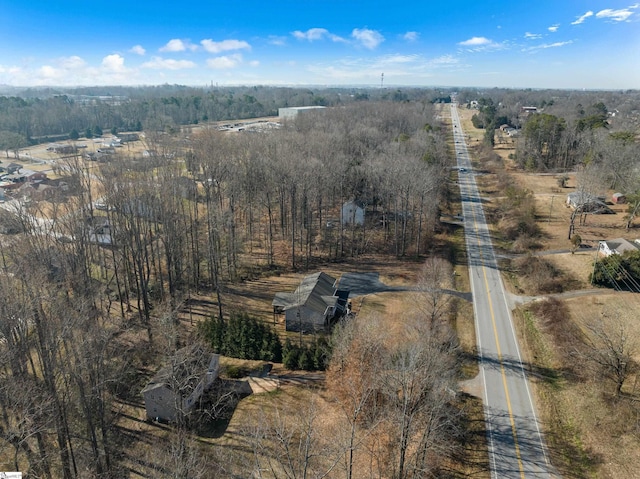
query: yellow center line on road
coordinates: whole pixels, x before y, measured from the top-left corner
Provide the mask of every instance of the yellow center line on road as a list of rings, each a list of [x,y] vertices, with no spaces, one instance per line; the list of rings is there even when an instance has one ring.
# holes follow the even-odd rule
[[[517,458],[520,472],[520,477],[524,479],[525,475],[517,435],[517,431],[511,405],[509,392],[506,378],[506,374],[502,356],[495,317],[490,292],[486,269],[480,241],[480,233],[476,219],[475,210],[475,206],[472,205],[474,227],[477,234],[477,242],[479,249],[479,253],[481,260],[481,265],[484,277],[489,307],[495,339],[498,358],[500,365],[503,384],[508,411],[514,442],[516,457]]]

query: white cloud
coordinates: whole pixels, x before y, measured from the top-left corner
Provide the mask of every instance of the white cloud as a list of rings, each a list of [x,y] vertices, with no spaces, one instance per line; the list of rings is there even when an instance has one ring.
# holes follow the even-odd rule
[[[48,63],[30,68],[21,68],[15,67],[0,69],[0,73],[11,75],[8,82],[18,85],[67,85],[72,86],[94,84],[123,84],[127,81],[130,81],[137,76],[137,72],[126,67],[124,57],[119,54],[110,54],[102,58],[97,65],[89,65],[85,60],[78,56],[64,57],[53,59]]]
[[[550,44],[545,44],[538,47],[540,48],[555,48],[560,47],[571,44],[574,42],[571,40],[568,41],[561,42],[557,42]]]
[[[464,47],[466,51],[473,52],[479,52],[494,51],[504,49],[509,46],[505,43],[498,43],[485,37],[473,37],[469,39],[458,43],[459,46]]]
[[[159,49],[159,51],[164,52],[178,52],[188,50],[186,49],[193,51],[197,49],[197,45],[192,44],[188,40],[184,41],[180,39],[172,39],[164,46]]]
[[[402,38],[407,41],[416,41],[419,37],[419,33],[414,31],[409,31],[405,33]]]
[[[207,60],[207,66],[214,69],[229,69],[237,67],[242,61],[242,56],[239,54],[232,54],[232,55],[216,57]]]
[[[70,69],[76,69],[84,67],[86,63],[81,57],[77,56],[72,56],[70,57],[66,57],[60,58],[57,62],[61,68]]]
[[[538,39],[542,38],[542,35],[540,34],[536,34],[528,32],[526,32],[524,36],[525,38],[530,39]]]
[[[574,25],[580,24],[582,23],[588,18],[594,15],[595,14],[591,11],[588,11],[582,15],[575,20],[575,21],[570,24]]]
[[[0,65],[0,73],[7,73],[11,75],[20,75],[23,71],[20,67],[16,66],[6,66]]]
[[[384,72],[384,81],[413,81],[417,78],[430,78],[437,72],[459,71],[461,67],[459,60],[455,55],[448,55],[432,58],[427,58],[419,54],[406,55],[402,54],[393,54],[367,58],[357,58],[351,57],[328,63],[320,63],[308,65],[307,69],[316,77],[328,81],[356,81],[364,83],[379,84],[381,72]]]
[[[406,64],[415,62],[419,58],[418,55],[406,55],[397,54],[393,55],[389,55],[381,57],[378,61],[384,64]]]
[[[638,8],[639,4],[635,4],[624,9],[619,9],[615,10],[611,9],[605,9],[600,11],[596,14],[596,18],[606,18],[616,22],[626,21],[634,13],[632,10]]]
[[[252,67],[258,67],[260,64],[261,63],[257,60],[252,60],[254,61],[250,61],[249,64]]]
[[[272,45],[280,46],[284,46],[286,43],[286,37],[271,35],[270,37],[269,35],[268,43]]]
[[[404,54],[396,54],[394,55],[385,55],[374,59],[371,65],[374,69],[384,68],[386,72],[395,70],[405,69],[413,71],[420,70],[427,68],[440,68],[449,65],[454,65],[459,63],[459,59],[452,55],[444,55],[430,59],[418,54],[402,55]]]
[[[355,28],[352,32],[351,36],[361,43],[365,48],[371,49],[375,49],[378,45],[384,41],[384,37],[377,31],[368,29],[359,29]]]
[[[321,28],[311,28],[305,32],[297,30],[291,33],[294,37],[300,40],[306,40],[310,42],[320,40],[327,38],[335,42],[345,41],[344,39],[337,35],[330,33],[327,29]]]
[[[124,66],[124,58],[118,54],[113,54],[107,56],[103,58],[102,62],[102,66],[107,70],[111,72],[118,72],[120,73],[125,71],[126,69]]]
[[[52,61],[52,65],[44,65],[39,68],[36,75],[39,79],[45,82],[49,82],[59,80],[64,80],[68,77],[79,74],[83,74],[87,68],[87,64],[80,56],[71,56],[58,58]]]
[[[562,47],[573,43],[573,39],[568,41],[551,43],[552,44],[544,44],[524,49],[522,50],[528,52],[535,51],[545,49]]]
[[[557,32],[559,28],[560,24],[555,24],[548,27],[548,31],[553,32]]]
[[[194,68],[196,65],[194,62],[186,60],[165,59],[160,57],[153,57],[151,61],[143,63],[141,66],[142,68],[163,69],[174,70],[178,70],[190,68]]]
[[[245,41],[233,39],[224,40],[219,42],[216,42],[210,39],[205,39],[200,42],[206,51],[210,53],[219,53],[225,51],[245,49],[250,50],[251,46]]]
[[[50,80],[52,79],[59,78],[62,74],[63,72],[59,69],[57,69],[49,65],[43,65],[39,70],[39,75],[44,79]]]
[[[130,52],[141,56],[145,54],[146,52],[146,50],[140,45],[135,45],[129,50]]]
[[[482,46],[487,46],[492,44],[493,42],[490,40],[484,37],[473,37],[469,39],[458,43],[460,44],[458,45],[465,46],[475,46],[473,47]]]
[[[433,66],[455,65],[459,63],[459,59],[451,55],[445,55],[432,59],[429,63]]]

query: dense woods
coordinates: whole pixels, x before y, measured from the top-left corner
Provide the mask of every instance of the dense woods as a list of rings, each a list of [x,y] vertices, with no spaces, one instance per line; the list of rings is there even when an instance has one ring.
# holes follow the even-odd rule
[[[146,379],[140,367],[152,368],[185,344],[176,317],[191,296],[202,293],[212,296],[216,311],[200,331],[216,351],[241,357],[284,362],[289,369],[327,369],[327,389],[341,419],[341,431],[324,431],[311,403],[295,424],[275,420],[247,426],[247,445],[258,464],[288,477],[317,477],[335,470],[336,477],[360,477],[355,471],[365,470],[375,477],[420,477],[437,474],[465,438],[454,393],[458,348],[447,322],[447,301],[442,294],[442,278],[451,278],[451,270],[429,257],[421,282],[424,310],[417,306],[394,342],[388,340],[379,318],[344,324],[332,338],[297,344],[274,337],[272,331],[228,306],[224,293],[235,283],[285,271],[305,271],[323,264],[373,253],[397,258],[426,259],[432,251],[452,161],[437,103],[450,101],[449,91],[409,89],[399,90],[228,88],[164,88],[54,91],[39,96],[30,91],[0,98],[0,145],[6,154],[45,137],[90,136],[100,131],[144,130],[149,157],[135,157],[123,149],[108,162],[90,164],[75,156],[60,162],[55,170],[68,183],[68,191],[42,202],[14,203],[0,217],[4,233],[0,239],[0,417],[0,440],[11,449],[14,469],[28,471],[31,478],[126,477],[131,438],[118,426],[122,404],[138,401]],[[485,142],[494,142],[494,131],[504,123],[520,130],[515,160],[524,169],[560,172],[580,168],[586,177],[640,194],[640,182],[632,172],[638,161],[637,132],[640,97],[634,92],[490,91],[458,91],[461,104],[483,97],[474,125],[486,129]],[[208,477],[209,471],[228,478],[243,462],[231,448],[203,455],[187,440],[188,432],[178,427],[168,450],[158,451],[157,477]],[[269,132],[219,132],[210,121],[277,114],[279,106],[324,105],[335,107],[307,112]],[[503,201],[502,209],[532,217],[531,198],[512,190]],[[366,212],[362,226],[342,215],[342,204],[355,200]],[[522,106],[537,106],[541,113],[523,117]],[[513,240],[528,224],[520,220],[513,228]]]
[[[69,186],[66,192],[47,201],[11,204],[5,215],[18,226],[2,237],[0,312],[3,338],[0,396],[0,437],[13,448],[14,468],[38,477],[125,477],[126,454],[123,431],[117,426],[121,401],[138,401],[145,379],[136,368],[150,360],[158,363],[183,345],[175,317],[191,294],[212,293],[217,310],[208,334],[223,336],[217,349],[274,360],[282,359],[292,368],[325,369],[328,359],[328,347],[284,344],[251,322],[228,319],[236,313],[225,304],[225,288],[237,281],[281,270],[303,270],[323,262],[369,253],[418,257],[428,251],[437,225],[438,206],[449,169],[449,155],[440,123],[431,101],[365,101],[303,115],[270,132],[229,134],[207,127],[191,131],[188,141],[178,129],[145,131],[151,157],[135,158],[123,153],[90,168],[78,157],[60,161],[56,169]],[[341,205],[348,200],[357,200],[367,208],[364,226],[343,221]],[[236,328],[261,333],[264,342],[251,348],[233,341],[227,332]],[[73,119],[74,104],[59,98],[50,101],[67,109],[63,115]],[[181,442],[177,471],[192,458]],[[137,331],[144,332],[141,343],[125,339]],[[394,355],[395,367],[411,366]],[[94,120],[90,124],[110,126],[110,122]],[[60,131],[81,125],[68,123]]]

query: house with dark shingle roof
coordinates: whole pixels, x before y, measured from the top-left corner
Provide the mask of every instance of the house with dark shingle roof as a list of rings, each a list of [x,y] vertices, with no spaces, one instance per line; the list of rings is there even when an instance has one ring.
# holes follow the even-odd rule
[[[274,314],[285,314],[285,330],[290,331],[315,332],[328,329],[331,324],[345,314],[349,292],[345,290],[339,290],[336,286],[336,279],[322,272],[305,276],[294,292],[280,292],[276,294],[272,303]]]
[[[176,421],[179,417],[187,415],[198,403],[204,393],[218,376],[219,372],[219,354],[212,354],[199,345],[193,345],[181,349],[176,352],[167,365],[157,372],[142,391],[145,404],[146,414],[149,419],[163,420],[171,422]]]

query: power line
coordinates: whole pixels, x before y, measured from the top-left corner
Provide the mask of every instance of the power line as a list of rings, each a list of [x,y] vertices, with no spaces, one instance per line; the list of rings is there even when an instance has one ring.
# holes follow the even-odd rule
[[[636,292],[640,292],[640,286],[633,276],[629,273],[622,263],[620,263],[617,272],[622,278],[622,280],[629,290]],[[628,287],[630,283],[633,287]],[[627,277],[627,280],[623,279]]]
[[[614,287],[615,291],[620,291],[622,290],[615,279],[612,275],[610,270],[609,269],[609,264],[603,264],[601,263],[600,269],[607,277],[609,281]]]

